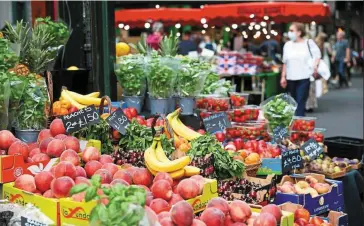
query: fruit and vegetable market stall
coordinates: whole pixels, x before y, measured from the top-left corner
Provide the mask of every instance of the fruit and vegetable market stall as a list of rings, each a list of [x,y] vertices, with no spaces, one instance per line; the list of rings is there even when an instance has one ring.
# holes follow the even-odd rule
[[[59,98],[55,98],[42,76],[22,58],[13,53],[10,48],[10,42],[17,40],[0,39],[0,49],[7,60],[0,65],[1,92],[2,96],[0,113],[4,118],[0,133],[0,181],[2,185],[2,198],[8,201],[0,204],[0,211],[6,208],[4,223],[21,222],[50,225],[159,225],[213,226],[234,225],[265,226],[363,226],[363,215],[355,215],[360,209],[361,177],[363,145],[356,146],[356,156],[352,152],[338,153],[332,140],[325,141],[324,128],[316,128],[316,118],[294,116],[297,104],[287,93],[279,94],[262,101],[259,106],[249,104],[249,94],[236,92],[230,82],[220,78],[209,62],[176,55],[176,36],[163,37],[160,52],[150,50],[143,39],[136,47],[138,53],[119,56],[114,71],[123,90],[122,103],[114,102],[97,91],[87,94],[81,94],[64,86],[58,92]],[[12,87],[15,83],[22,85],[24,91],[18,94],[21,89]],[[47,70],[42,63],[39,70]],[[345,144],[351,150],[353,145]],[[23,133],[31,132],[32,136]]]

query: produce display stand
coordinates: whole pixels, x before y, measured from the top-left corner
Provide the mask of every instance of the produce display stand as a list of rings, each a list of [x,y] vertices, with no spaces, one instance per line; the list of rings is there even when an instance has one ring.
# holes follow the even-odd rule
[[[250,90],[246,90],[245,83],[245,79],[253,77],[252,75],[247,74],[235,75],[223,75],[221,76],[222,78],[227,77],[231,77],[232,79],[233,84],[235,84],[239,86],[241,91],[242,92],[255,95],[260,95],[260,99],[262,103],[266,97],[267,98],[276,94],[277,94],[277,90],[276,85],[277,87],[276,79],[279,74],[278,72],[265,72],[263,73],[257,73],[254,77],[260,78],[261,80],[261,87],[259,90],[255,91]],[[240,84],[235,83],[235,78],[241,78],[241,80]]]

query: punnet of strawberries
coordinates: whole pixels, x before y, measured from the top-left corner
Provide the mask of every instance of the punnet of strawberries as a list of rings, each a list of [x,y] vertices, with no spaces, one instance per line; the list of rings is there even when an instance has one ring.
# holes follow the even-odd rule
[[[291,130],[298,131],[313,131],[315,128],[315,124],[316,118],[314,117],[300,117],[296,116],[292,118],[294,119],[293,120],[291,126]]]
[[[230,97],[230,101],[233,109],[234,108],[240,108],[247,104],[248,102],[248,100],[249,94],[245,93],[231,92],[229,93]]]
[[[229,108],[230,110],[230,100],[228,97],[224,97],[217,95],[202,95],[197,97],[196,98],[196,108],[201,109],[202,109],[214,112],[227,111]]]

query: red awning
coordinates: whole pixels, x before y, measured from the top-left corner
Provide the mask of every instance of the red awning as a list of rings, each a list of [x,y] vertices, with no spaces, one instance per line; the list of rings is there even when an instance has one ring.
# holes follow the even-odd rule
[[[159,21],[163,22],[165,26],[170,26],[179,23],[183,25],[194,25],[200,23],[201,15],[201,9],[179,8],[160,8],[158,9],[135,9],[121,10],[115,11],[115,20],[116,24],[122,23],[127,24],[132,27],[130,28],[137,27],[144,27],[145,22],[152,22]]]
[[[254,2],[250,3],[215,4],[207,5],[202,9],[180,8],[141,9],[135,9],[119,10],[115,11],[115,19],[116,25],[120,23],[127,24],[132,27],[144,27],[145,22],[152,22],[159,21],[163,22],[165,26],[172,26],[178,23],[185,25],[201,25],[201,18],[206,18],[208,24],[220,26],[229,25],[235,23],[239,24],[243,22],[248,22],[264,20],[264,16],[268,16],[270,21],[274,21],[276,23],[286,23],[296,21],[298,22],[309,23],[313,21],[320,23],[325,23],[330,21],[330,10],[327,4],[323,3],[301,2]],[[254,15],[253,19],[250,15]]]
[[[327,4],[321,3],[299,2],[259,2],[257,3],[244,3],[222,4],[206,5],[202,10],[203,16],[207,19],[207,23],[217,25],[228,25],[232,23],[238,23],[263,20],[264,16],[268,16],[270,20],[276,23],[286,23],[295,21],[299,22],[308,23],[313,21],[321,23],[329,22],[330,18],[330,10]]]

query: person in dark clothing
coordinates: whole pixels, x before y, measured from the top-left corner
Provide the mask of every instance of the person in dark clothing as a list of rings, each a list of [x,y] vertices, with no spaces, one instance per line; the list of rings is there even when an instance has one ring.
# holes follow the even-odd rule
[[[345,38],[345,32],[341,31],[337,31],[337,41],[334,46],[335,52],[335,53],[332,57],[332,62],[334,62],[336,66],[337,73],[339,74],[339,82],[341,88],[344,85],[348,86],[348,83],[345,72],[347,67],[350,67],[350,57],[351,55],[348,41]]]
[[[188,55],[189,52],[193,51],[197,51],[197,46],[195,42],[191,40],[191,33],[190,31],[186,31],[183,35],[182,39],[179,44],[178,53],[181,55]]]

